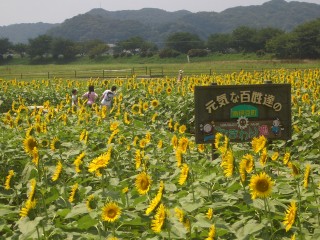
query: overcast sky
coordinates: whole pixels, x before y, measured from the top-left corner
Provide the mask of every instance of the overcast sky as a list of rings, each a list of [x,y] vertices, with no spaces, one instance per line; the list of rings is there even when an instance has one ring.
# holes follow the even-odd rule
[[[270,0],[0,0],[0,26],[4,26],[12,24],[23,23],[34,23],[38,22],[51,23],[61,23],[65,20],[79,14],[83,14],[94,8],[102,8],[109,11],[126,10],[138,10],[144,8],[157,8],[172,12],[179,10],[187,10],[193,12],[205,11],[208,12],[220,12],[228,8],[239,6],[260,5]],[[320,0],[297,0],[295,1],[314,3],[320,4]],[[285,0],[288,2],[293,0]]]

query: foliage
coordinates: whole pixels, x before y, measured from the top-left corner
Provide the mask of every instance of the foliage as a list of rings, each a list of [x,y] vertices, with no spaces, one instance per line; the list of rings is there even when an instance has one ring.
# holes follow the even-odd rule
[[[203,48],[204,44],[204,43],[196,34],[192,34],[187,32],[177,32],[177,33],[170,34],[166,40],[166,47],[172,49],[181,53],[186,53],[191,49],[199,49]]]
[[[33,59],[37,57],[44,58],[48,56],[50,54],[51,50],[52,37],[46,35],[42,35],[34,39],[29,39],[29,45],[27,51],[31,59]]]
[[[167,48],[163,49],[159,52],[159,57],[162,58],[174,58],[180,55],[180,52],[177,51],[173,49]]]
[[[193,57],[203,57],[208,55],[208,51],[204,49],[190,49],[187,53],[188,56]]]
[[[12,100],[10,110],[2,114],[0,124],[3,139],[0,143],[2,167],[0,171],[1,180],[0,191],[0,234],[3,239],[107,239],[113,237],[122,239],[173,239],[233,239],[288,239],[292,238],[317,239],[320,235],[318,227],[320,223],[319,194],[320,184],[318,160],[320,156],[319,125],[319,85],[320,69],[300,70],[272,69],[254,73],[244,71],[186,77],[178,85],[175,78],[138,79],[134,78],[105,80],[90,78],[85,81],[81,79],[59,78],[34,80],[0,79],[4,98]],[[229,143],[224,140],[216,143],[218,157],[212,161],[212,145],[195,145],[193,116],[194,112],[193,86],[207,86],[214,82],[218,85],[260,83],[265,79],[271,79],[274,84],[290,83],[292,87],[292,140],[287,142],[275,141],[265,146],[266,162],[261,163],[261,154],[248,143]],[[106,110],[98,105],[88,108],[80,95],[86,91],[88,85],[94,85],[98,95],[113,85],[118,85],[118,92],[112,108]],[[252,199],[251,192],[259,190],[249,183],[260,173],[266,173],[272,181],[270,195],[265,198]],[[233,156],[232,175],[224,176],[225,158],[223,149],[228,151],[228,157]],[[70,90],[77,87],[79,100],[77,108],[71,108]],[[250,170],[243,177],[243,159],[248,153],[253,159]],[[147,189],[141,175],[149,177]],[[147,191],[145,195],[140,194],[137,186]],[[140,176],[140,185],[135,181]]]

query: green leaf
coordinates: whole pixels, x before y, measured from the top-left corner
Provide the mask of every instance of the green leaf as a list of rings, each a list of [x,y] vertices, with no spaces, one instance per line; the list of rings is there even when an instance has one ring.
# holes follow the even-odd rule
[[[91,227],[95,226],[99,221],[95,220],[97,219],[93,219],[89,216],[91,215],[86,215],[82,217],[77,221],[78,225],[78,228],[81,229],[89,229]]]
[[[82,204],[77,205],[73,207],[71,211],[67,214],[65,218],[67,219],[70,218],[74,218],[74,217],[79,215],[81,214],[88,213],[88,211],[86,206],[83,202]]]
[[[18,221],[18,227],[21,233],[22,233],[23,239],[26,239],[32,235],[36,230],[36,229],[40,222],[43,218],[44,217],[38,217],[33,220],[31,220],[27,217],[24,218]]]

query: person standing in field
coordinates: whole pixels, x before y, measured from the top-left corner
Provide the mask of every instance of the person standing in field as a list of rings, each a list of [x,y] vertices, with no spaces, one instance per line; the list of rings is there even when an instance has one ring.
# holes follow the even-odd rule
[[[78,104],[77,89],[73,89],[72,92],[72,98],[71,99],[72,103],[72,107],[76,107]]]
[[[111,108],[113,101],[113,99],[116,94],[117,87],[112,85],[111,90],[105,90],[102,95],[101,100],[101,105],[104,106],[108,106],[106,107]]]
[[[183,70],[179,70],[177,81],[179,83],[183,82],[182,81],[183,74]]]
[[[98,95],[96,92],[95,94],[94,87],[93,85],[90,85],[88,89],[88,90],[89,91],[82,95],[83,100],[84,99],[87,99],[87,106],[92,107],[92,105],[98,97]]]

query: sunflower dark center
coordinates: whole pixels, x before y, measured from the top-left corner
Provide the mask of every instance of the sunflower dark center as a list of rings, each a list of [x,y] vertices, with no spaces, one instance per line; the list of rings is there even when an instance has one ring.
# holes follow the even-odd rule
[[[113,209],[109,209],[107,214],[109,218],[114,218],[116,215],[116,211]]]
[[[267,181],[263,179],[258,181],[257,180],[256,189],[260,192],[265,192],[269,189],[269,185],[268,181]]]
[[[144,179],[142,181],[141,179],[141,184],[140,184],[142,189],[145,190],[147,189],[149,184],[148,180]]]

